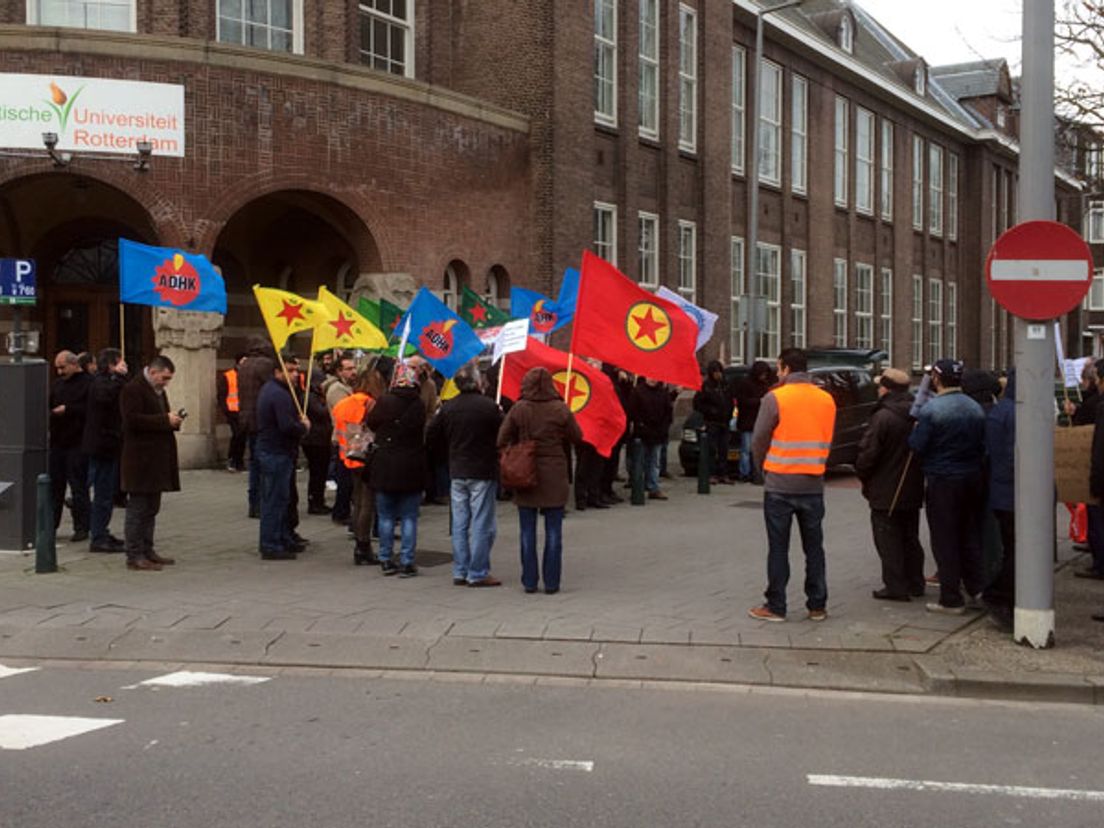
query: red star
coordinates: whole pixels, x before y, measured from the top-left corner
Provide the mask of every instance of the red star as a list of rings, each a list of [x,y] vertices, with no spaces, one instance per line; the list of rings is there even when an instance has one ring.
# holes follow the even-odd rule
[[[283,309],[275,316],[284,318],[289,328],[295,320],[306,321],[302,311],[302,305],[291,303],[286,300],[281,300],[283,304]]]
[[[347,336],[351,336],[354,323],[353,319],[344,317],[343,312],[339,311],[338,319],[329,321],[336,331],[336,337],[341,338]]]
[[[638,331],[635,339],[640,339],[647,337],[651,340],[653,344],[658,344],[657,332],[667,327],[667,323],[662,320],[655,318],[653,314],[653,308],[649,307],[645,316],[635,316],[631,318],[638,323]]]
[[[475,305],[468,311],[473,323],[487,322],[487,310],[481,305]]]
[[[570,388],[567,393],[567,397],[566,402],[570,410],[575,411],[573,403],[576,397],[587,397],[587,391],[585,387],[580,388],[580,377],[573,373],[570,380]],[[557,382],[558,389],[562,395],[564,389],[564,383]]]
[[[401,318],[402,317],[395,317],[390,324],[390,331],[394,332],[396,329]]]

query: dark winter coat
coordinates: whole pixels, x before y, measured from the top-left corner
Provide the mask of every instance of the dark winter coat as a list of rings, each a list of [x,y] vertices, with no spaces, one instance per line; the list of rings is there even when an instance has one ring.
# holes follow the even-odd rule
[[[629,400],[629,416],[633,438],[640,438],[647,445],[661,444],[667,440],[669,423],[668,410],[670,406],[669,394],[662,384],[652,386],[646,383],[640,383],[634,388]]]
[[[249,433],[255,433],[257,429],[256,420],[256,403],[261,389],[266,382],[273,377],[276,361],[273,349],[267,341],[256,337],[250,340],[246,358],[238,368],[239,403],[240,407],[239,418],[240,425]]]
[[[582,443],[582,433],[573,415],[555,390],[550,373],[544,367],[529,370],[523,379],[520,399],[509,412],[499,431],[497,443],[499,448],[529,440],[536,441],[537,485],[530,489],[515,492],[514,500],[519,507],[538,508],[564,508],[569,497],[571,446]]]
[[[310,446],[329,446],[332,440],[333,426],[331,415],[322,386],[322,378],[317,375],[312,376],[310,393],[306,395],[306,412],[311,424],[310,429],[302,441],[303,445]]]
[[[1076,426],[1083,425],[1093,425],[1096,421],[1097,410],[1099,406],[1100,394],[1095,385],[1091,386],[1082,393],[1082,402],[1076,409],[1071,419],[1071,424]],[[1004,396],[1008,396],[1007,389]]]
[[[112,372],[98,374],[93,378],[90,388],[81,451],[89,456],[104,459],[116,458],[120,455],[122,443],[122,418],[119,406],[120,395],[127,381],[125,376]]]
[[[50,418],[49,423],[50,446],[53,448],[66,449],[80,448],[83,438],[87,408],[88,396],[92,379],[87,373],[81,371],[68,377],[56,379],[51,388],[49,399]],[[65,411],[59,415],[52,414],[53,409],[61,405],[65,405]]]
[[[770,389],[771,383],[769,379],[757,379],[749,375],[741,380],[736,384],[735,391],[736,404],[738,408],[737,425],[738,431],[753,431],[758,414],[762,399]]]
[[[941,392],[931,399],[920,409],[917,425],[909,437],[909,445],[921,461],[925,475],[941,477],[964,477],[982,471],[985,457],[985,413],[981,405],[956,388]]]
[[[726,429],[731,418],[735,399],[732,390],[724,380],[723,367],[719,361],[713,361],[708,364],[706,375],[701,390],[696,393],[693,400],[693,409],[701,413],[706,425],[724,425]],[[716,371],[721,371],[721,380],[714,380],[711,375]]]
[[[123,387],[119,401],[123,430],[123,443],[120,467],[122,492],[148,494],[170,491],[178,491],[180,487],[175,430],[169,422],[168,414],[171,409],[167,393],[158,394],[142,371]]]
[[[988,456],[989,478],[989,509],[997,511],[1014,511],[1015,406],[1015,374],[1010,372],[1004,394],[987,415],[986,426],[986,445]]]
[[[446,402],[431,422],[427,434],[429,445],[446,447],[451,479],[491,480],[497,478],[497,457],[496,440],[504,416],[493,400],[473,389],[464,391]]]
[[[424,439],[426,418],[424,406],[418,388],[399,387],[382,396],[365,417],[364,424],[375,433],[376,449],[372,457],[370,473],[371,487],[377,491],[400,493],[409,493],[422,490],[425,486],[426,456]]]
[[[855,470],[862,483],[862,492],[872,510],[888,511],[893,505],[894,510],[917,510],[923,505],[923,477],[919,460],[911,455],[907,441],[914,425],[909,413],[914,397],[907,391],[892,391],[880,399],[871,417],[869,425],[860,442]],[[900,492],[894,507],[894,498],[900,483]]]
[[[285,381],[278,380],[274,377],[263,385],[256,401],[255,414],[257,451],[294,457],[298,455],[300,443],[307,430],[301,421],[298,408]]]

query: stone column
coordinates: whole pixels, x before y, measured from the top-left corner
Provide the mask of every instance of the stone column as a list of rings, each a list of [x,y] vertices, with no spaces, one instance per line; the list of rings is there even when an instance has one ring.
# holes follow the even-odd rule
[[[216,416],[216,360],[225,318],[220,314],[178,310],[166,308],[155,308],[153,316],[155,343],[160,352],[174,362],[176,372],[167,392],[174,410],[185,408],[188,413],[177,439],[179,461],[181,469],[214,467],[217,459],[215,436]]]

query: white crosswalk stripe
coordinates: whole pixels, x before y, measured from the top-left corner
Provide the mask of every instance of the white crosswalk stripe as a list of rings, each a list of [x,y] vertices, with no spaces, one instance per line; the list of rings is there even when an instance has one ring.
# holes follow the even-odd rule
[[[21,750],[44,745],[123,723],[123,719],[99,719],[71,716],[56,716],[9,714],[0,716],[0,750]]]
[[[220,684],[231,685],[256,685],[272,680],[267,677],[260,677],[189,671],[177,671],[123,687],[122,689],[134,689],[142,687],[158,688],[162,687],[173,688],[185,688],[205,686]]]
[[[24,668],[13,668],[0,664],[0,679],[17,675],[36,671],[41,668],[34,667]]]

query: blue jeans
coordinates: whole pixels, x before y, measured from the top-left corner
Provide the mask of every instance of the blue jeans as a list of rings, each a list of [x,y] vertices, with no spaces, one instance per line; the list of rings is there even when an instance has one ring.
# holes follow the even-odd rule
[[[545,520],[545,542],[541,568],[545,590],[559,590],[562,567],[562,523],[564,515],[564,507],[539,509]],[[522,569],[522,584],[526,590],[536,590],[538,582],[538,568],[536,546],[537,520],[537,508],[518,506],[520,530],[520,550]]]
[[[490,573],[490,555],[496,534],[496,516],[495,511],[496,481],[479,479],[452,479],[450,489],[452,523],[453,578],[473,582],[485,579]]]
[[[806,561],[805,593],[807,610],[825,609],[827,598],[826,569],[823,542],[822,522],[825,512],[823,494],[793,495],[764,492],[764,514],[768,540],[768,586],[765,595],[768,608],[777,615],[786,616],[786,590],[790,576],[789,550],[792,521],[796,516]]]
[[[659,476],[661,461],[661,450],[664,445],[660,443],[650,444],[645,443],[642,447],[642,456],[644,464],[644,479],[646,492],[655,492],[659,490]]]
[[[288,517],[292,480],[295,470],[295,458],[286,454],[270,452],[261,452],[256,455],[259,476],[260,539],[259,544],[261,553],[286,551],[290,547],[292,540]]]
[[[376,491],[376,499],[379,533],[379,558],[382,562],[391,560],[394,542],[394,527],[397,519],[401,526],[400,565],[414,565],[417,536],[418,509],[422,498],[422,491],[408,492],[390,492]]]
[[[739,431],[740,455],[738,467],[738,474],[741,479],[750,480],[753,474],[752,463],[752,453],[751,451],[753,431]]]
[[[95,544],[108,539],[110,535],[109,526],[113,510],[113,502],[118,486],[119,458],[99,458],[94,456],[89,458],[89,484],[93,491],[90,515],[90,528],[91,542]]]

